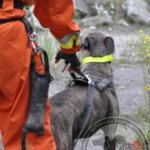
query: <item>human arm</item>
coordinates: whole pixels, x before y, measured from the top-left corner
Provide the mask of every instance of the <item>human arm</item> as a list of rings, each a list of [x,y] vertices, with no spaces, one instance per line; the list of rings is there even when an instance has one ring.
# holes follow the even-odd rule
[[[61,49],[62,52],[68,54],[73,54],[80,50],[79,43],[79,34],[80,30],[78,26],[72,19],[73,19],[74,11],[73,4],[72,0],[34,0],[35,10],[34,8],[34,13],[35,15],[38,19],[43,27],[51,29],[50,30],[50,31],[55,37],[58,41],[60,45]]]

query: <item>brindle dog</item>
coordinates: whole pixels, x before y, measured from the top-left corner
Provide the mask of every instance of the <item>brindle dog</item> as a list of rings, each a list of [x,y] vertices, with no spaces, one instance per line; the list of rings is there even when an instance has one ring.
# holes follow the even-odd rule
[[[51,104],[52,108],[51,115],[52,130],[57,146],[57,150],[71,150],[73,141],[77,138],[82,124],[82,119],[85,108],[87,97],[87,86],[74,85],[69,87],[57,94],[51,98]],[[84,64],[82,71],[84,74],[88,74],[92,81],[100,81],[105,78],[111,79],[112,83],[108,87],[101,91],[94,89],[94,96],[93,109],[89,120],[87,126],[87,128],[94,123],[99,120],[109,117],[117,117],[119,114],[119,108],[114,86],[113,81],[113,76],[112,72],[111,63],[107,62],[108,63],[94,63]],[[81,50],[83,58],[88,56],[97,57],[108,55],[114,53],[114,43],[113,39],[102,34],[98,32],[91,32],[81,35]],[[110,144],[113,140],[113,136],[115,132],[115,126],[112,128],[108,126],[108,127],[104,129],[105,138],[104,149],[110,150],[114,150],[114,144]],[[110,147],[107,145],[108,141],[111,146]]]

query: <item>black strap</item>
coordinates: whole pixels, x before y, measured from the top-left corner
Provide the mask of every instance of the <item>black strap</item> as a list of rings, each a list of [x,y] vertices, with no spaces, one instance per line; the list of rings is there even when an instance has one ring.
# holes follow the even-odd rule
[[[80,131],[77,137],[72,146],[73,150],[76,145],[79,139],[83,134],[86,128],[90,118],[92,110],[93,110],[93,108],[94,94],[95,84],[93,83],[89,83],[88,80],[89,80],[85,75],[84,73],[80,71],[81,72],[76,72],[82,77],[78,77],[74,74],[76,73],[70,73],[71,77],[72,75],[73,80],[69,82],[71,83],[68,84],[69,87],[70,85],[71,87],[72,83],[79,85],[81,85],[88,86],[87,97],[87,99],[85,109],[83,115],[81,127]]]
[[[19,9],[23,9],[24,3],[23,5],[23,1],[19,0],[14,0],[14,8]],[[3,6],[3,1],[5,0],[0,0],[0,8],[4,7]]]
[[[0,24],[9,23],[10,22],[17,21],[21,21],[21,19],[19,18],[12,18],[10,19],[0,19]]]
[[[37,46],[36,49],[38,51],[40,51],[43,56],[43,59],[41,58],[43,62],[45,68],[45,72],[48,73],[49,73],[51,82],[53,79],[53,78],[50,73],[49,65],[49,61],[47,52],[43,49],[41,47]],[[24,17],[23,16],[22,21],[24,24],[29,37],[29,40],[31,40],[30,38],[30,34],[31,36],[34,32],[33,28],[29,21],[28,21],[26,17]]]
[[[34,30],[33,32],[33,28],[29,21],[28,21],[26,17],[23,17],[22,20],[25,26],[26,30],[29,35],[33,34]]]
[[[86,76],[85,76],[83,72],[79,71],[77,72],[75,72],[81,76],[79,77],[77,77],[75,73],[70,73],[71,77],[74,79],[70,81],[67,86],[69,87],[73,84],[82,85],[80,86],[85,85],[87,86],[88,84],[88,80]]]
[[[108,78],[104,78],[104,79],[98,82],[92,82],[91,80],[91,83],[84,73],[80,71],[80,72],[77,73],[82,77],[77,77],[76,74],[72,73],[69,74],[72,76],[73,80],[69,82],[68,86],[71,86],[73,84],[79,85],[83,85],[88,86],[87,99],[85,109],[83,115],[81,127],[80,131],[76,139],[73,144],[72,148],[74,148],[76,145],[79,139],[80,138],[82,137],[84,133],[88,123],[93,109],[94,93],[94,89],[97,89],[100,93],[101,91],[101,96],[103,97],[102,91],[110,85],[112,84],[112,80]]]
[[[66,86],[69,87],[74,84],[82,86],[88,86],[88,79],[82,76],[81,77],[77,77],[75,73],[70,73],[71,77],[72,75],[73,80],[69,81],[68,85]]]
[[[41,49],[41,52],[43,56],[44,61],[43,59],[44,62],[42,63],[44,63],[45,73],[48,73],[50,77],[50,81],[54,80],[53,79],[53,78],[50,72],[49,61],[47,52],[43,49]],[[42,58],[41,57],[41,59],[42,59]]]
[[[85,109],[83,115],[83,117],[80,131],[76,139],[73,144],[73,148],[75,147],[80,137],[83,135],[86,128],[90,119],[91,114],[93,109],[94,93],[94,89],[95,89],[94,85],[88,85],[87,99]]]
[[[4,1],[0,0],[0,8],[2,8],[3,4],[3,2]]]
[[[23,1],[19,0],[14,0],[14,8],[19,9],[23,9],[24,4]]]
[[[45,72],[49,72],[49,63],[48,56],[46,51],[42,49],[42,52],[44,59]]]
[[[79,77],[79,78],[74,79],[70,81],[69,82],[67,86],[68,87],[69,87],[74,84],[76,85],[83,86],[88,86],[88,81],[84,79]]]

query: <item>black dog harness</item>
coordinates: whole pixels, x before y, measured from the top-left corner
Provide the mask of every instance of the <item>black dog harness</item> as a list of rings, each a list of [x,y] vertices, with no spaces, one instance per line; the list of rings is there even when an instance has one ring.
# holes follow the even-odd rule
[[[99,82],[93,82],[88,76],[81,72],[79,72],[77,73],[81,76],[79,77],[78,77],[73,73],[71,73],[71,75],[73,79],[73,80],[70,81],[68,85],[69,87],[74,84],[84,86],[88,86],[87,97],[87,99],[85,109],[83,115],[81,128],[79,133],[76,139],[73,144],[72,148],[74,148],[76,145],[79,139],[80,138],[81,138],[84,133],[84,132],[86,128],[92,112],[93,107],[94,95],[94,89],[96,89],[100,92],[101,92],[107,87],[111,84],[112,84],[112,80],[108,78],[105,78]]]

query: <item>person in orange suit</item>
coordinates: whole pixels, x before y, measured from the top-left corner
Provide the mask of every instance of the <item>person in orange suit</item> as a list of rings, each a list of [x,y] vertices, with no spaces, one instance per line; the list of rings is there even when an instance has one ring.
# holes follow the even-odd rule
[[[5,150],[21,150],[21,135],[24,124],[27,117],[29,100],[29,73],[31,57],[31,50],[29,43],[28,36],[26,31],[24,25],[20,19],[25,15],[25,11],[23,10],[23,6],[29,4],[31,0],[0,0],[0,65],[0,128],[2,136],[3,145]],[[40,22],[43,27],[49,28],[51,33],[53,34],[60,44],[61,50],[59,53],[59,59],[62,58],[66,59],[67,65],[69,62],[74,69],[79,68],[80,64],[76,56],[76,52],[79,51],[79,39],[78,39],[80,30],[77,24],[72,21],[73,13],[74,9],[72,0],[33,0],[34,7],[34,13]],[[50,107],[48,103],[45,110],[44,135],[42,136],[38,136],[29,132],[28,137],[27,135],[28,150],[56,150],[55,140],[54,139],[51,131],[50,118]],[[62,55],[66,57],[65,58],[60,56]]]

